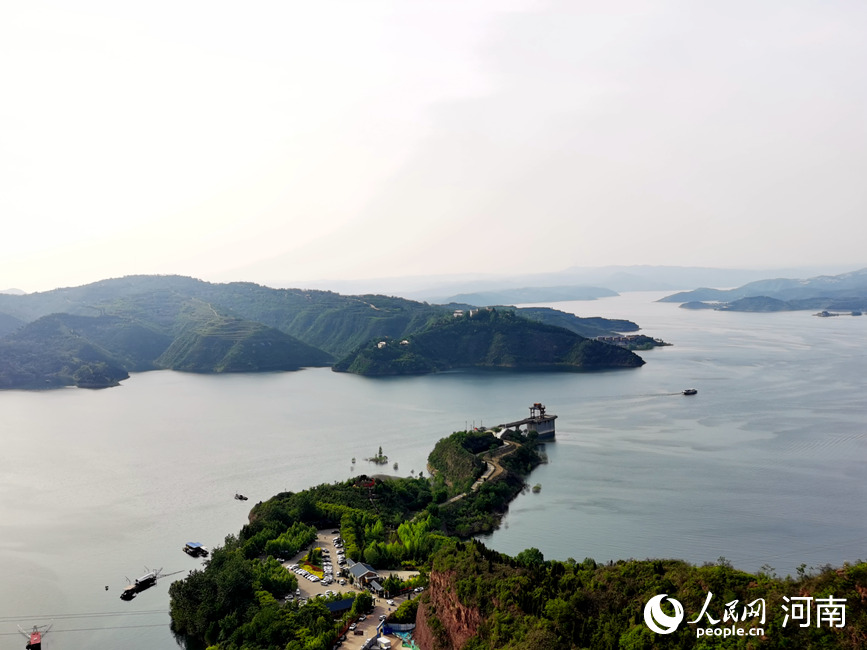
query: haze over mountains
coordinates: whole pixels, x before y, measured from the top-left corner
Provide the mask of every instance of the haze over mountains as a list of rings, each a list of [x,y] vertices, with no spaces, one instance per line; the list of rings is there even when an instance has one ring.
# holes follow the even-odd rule
[[[751,269],[645,265],[589,267],[571,267],[560,272],[540,273],[526,272],[528,264],[494,259],[491,274],[442,275],[374,278],[351,280],[325,279],[303,283],[305,287],[338,291],[342,293],[381,293],[437,303],[460,302],[456,298],[463,294],[487,293],[528,288],[594,287],[617,292],[636,291],[673,291],[691,289],[702,286],[717,287],[732,287],[771,277],[810,277],[815,275],[840,273],[851,270],[851,266],[808,266],[787,268]],[[277,278],[265,284],[280,287],[291,286]]]
[[[804,279],[776,278],[751,282],[739,287],[727,290],[704,288],[674,294],[663,298],[660,302],[674,302],[688,308],[705,308],[712,307],[733,311],[775,311],[809,309],[846,310],[863,310],[867,305],[867,268],[831,276],[825,275]]]

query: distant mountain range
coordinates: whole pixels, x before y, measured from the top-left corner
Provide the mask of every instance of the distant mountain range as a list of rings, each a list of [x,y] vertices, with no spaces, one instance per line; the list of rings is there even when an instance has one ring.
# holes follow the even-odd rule
[[[0,295],[0,388],[46,388],[71,385],[93,387],[115,385],[131,372],[163,368],[194,372],[261,372],[331,365],[375,341],[404,339],[454,320],[454,306],[435,305],[381,295],[346,296],[328,291],[270,288],[250,283],[214,284],[182,276],[132,276],[27,295]],[[553,327],[574,340],[638,329],[631,321],[581,318],[551,309],[509,310],[527,332]],[[440,361],[432,360],[434,369],[445,367]]]
[[[663,298],[661,302],[681,303],[682,307],[695,309],[708,308],[735,311],[782,311],[815,309],[830,310],[862,310],[867,308],[867,268],[861,270],[830,276],[819,276],[806,279],[794,279],[780,278],[751,282],[735,289],[726,290],[703,288],[674,294]]]
[[[540,273],[516,272],[493,274],[383,278],[348,280],[321,280],[306,283],[313,288],[336,290],[347,294],[384,293],[435,303],[445,303],[453,300],[486,306],[492,304],[512,304],[516,302],[540,302],[548,299],[539,297],[544,290],[571,287],[598,287],[615,292],[638,291],[674,291],[702,286],[731,287],[770,277],[806,277],[823,274],[839,273],[851,267],[841,265],[836,267],[810,267],[763,269],[728,269],[701,267],[636,265],[596,267],[572,267],[561,271]],[[486,294],[527,289],[536,291],[535,295],[521,296],[521,300],[507,299],[463,299],[461,294]],[[277,278],[268,283],[274,286],[288,286]]]
[[[506,305],[513,305],[537,302],[552,302],[582,300],[594,300],[598,298],[617,296],[617,292],[606,288],[583,286],[557,286],[555,287],[527,287],[494,291],[457,294],[446,299],[446,303],[465,303],[477,306]]]

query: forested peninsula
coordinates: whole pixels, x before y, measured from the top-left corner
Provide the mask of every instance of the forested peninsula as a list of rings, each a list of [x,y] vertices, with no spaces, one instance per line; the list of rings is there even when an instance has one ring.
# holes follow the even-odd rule
[[[366,373],[358,359],[368,356],[367,348],[378,343],[412,339],[428,346],[412,372],[425,372],[457,367],[581,367],[585,369],[638,366],[643,362],[637,357],[625,361],[621,354],[584,339],[635,330],[639,327],[631,321],[582,318],[552,309],[499,307],[500,322],[511,313],[513,326],[507,331],[483,314],[472,322],[476,331],[488,327],[489,347],[484,353],[459,344],[467,340],[467,333],[455,322],[456,305],[436,305],[383,295],[346,296],[327,291],[276,289],[245,282],[216,284],[179,276],[129,276],[76,287],[23,295],[0,294],[0,388],[42,389],[69,386],[96,388],[116,385],[132,372],[166,369],[203,373],[288,371],[308,367],[326,366]],[[535,355],[516,355],[516,337],[525,340],[535,331],[536,341],[569,339],[571,343],[556,356],[534,344]],[[444,337],[452,335],[462,357],[442,353]],[[398,374],[413,364],[402,363],[387,371],[376,371],[369,374]],[[383,361],[366,365],[367,369],[385,367]],[[466,304],[461,312],[470,313],[475,307]]]
[[[414,623],[413,636],[423,650],[573,649],[730,648],[863,648],[867,633],[867,564],[862,562],[837,568],[799,569],[797,577],[778,577],[769,566],[755,575],[737,570],[722,557],[701,567],[670,559],[599,563],[591,559],[548,560],[534,547],[512,557],[492,550],[469,536],[493,528],[532,470],[541,460],[532,433],[500,440],[489,432],[458,432],[438,442],[428,461],[433,476],[382,480],[364,476],[295,493],[282,493],[254,507],[240,535],[230,535],[203,568],[170,586],[172,627],[189,647],[216,650],[331,650],[345,627],[369,610],[370,596],[363,589],[300,603],[289,597],[298,581],[275,557],[289,557],[310,545],[318,529],[339,528],[347,558],[367,562],[383,575],[400,568],[418,570],[423,591],[390,614],[387,622]],[[654,634],[646,625],[643,612],[647,601],[661,593],[678,600],[692,617],[702,611],[712,594],[712,606],[700,625],[685,623],[669,635]],[[803,625],[789,621],[783,606],[791,597],[846,599],[845,625]],[[744,631],[731,637],[697,636],[697,628],[719,624],[725,608],[740,603],[737,619],[726,619],[725,627]],[[347,613],[332,615],[328,606],[348,596],[354,600]],[[763,618],[741,616],[740,608],[763,601]],[[493,461],[503,470],[480,482],[484,465]],[[401,590],[401,580],[389,576],[389,589]]]

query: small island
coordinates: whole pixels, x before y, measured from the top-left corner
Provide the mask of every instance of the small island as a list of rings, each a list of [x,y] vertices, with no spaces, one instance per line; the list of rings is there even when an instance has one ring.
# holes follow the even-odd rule
[[[381,446],[380,446],[376,455],[368,458],[365,460],[379,465],[383,465],[388,463],[388,456],[384,455]]]
[[[659,347],[669,346],[672,344],[666,342],[661,339],[643,335],[620,335],[618,336],[602,336],[596,337],[596,340],[609,344],[618,346],[633,351],[637,350],[644,351]]]
[[[461,368],[587,371],[620,368],[636,368],[644,364],[644,360],[629,350],[597,340],[588,339],[566,329],[527,319],[514,312],[490,308],[469,311],[439,320],[423,331],[400,339],[388,338],[374,339],[334,365],[332,370],[372,376],[423,374]]]

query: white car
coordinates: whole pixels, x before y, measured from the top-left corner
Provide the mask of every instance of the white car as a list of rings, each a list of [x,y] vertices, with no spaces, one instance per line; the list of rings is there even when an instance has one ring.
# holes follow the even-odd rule
[[[386,601],[389,606],[393,606],[395,605],[395,601],[390,599]]]

